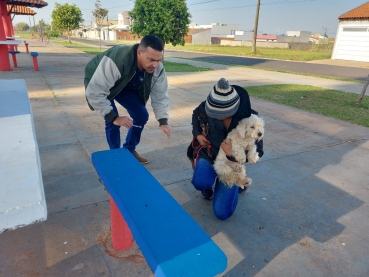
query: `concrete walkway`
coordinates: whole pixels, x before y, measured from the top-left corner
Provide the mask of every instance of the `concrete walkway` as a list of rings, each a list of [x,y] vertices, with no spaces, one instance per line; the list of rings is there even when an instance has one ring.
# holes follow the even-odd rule
[[[251,98],[253,108],[259,111],[266,123],[265,154],[258,164],[248,166],[248,174],[254,182],[246,194],[240,195],[237,210],[228,221],[220,221],[213,215],[211,202],[203,200],[191,184],[191,166],[185,155],[191,136],[191,112],[208,94],[211,88],[220,77],[227,77],[232,84],[250,85],[284,83],[305,84],[357,93],[362,89],[360,84],[274,72],[181,60],[196,65],[211,67],[216,70],[207,72],[169,73],[170,123],[173,129],[172,138],[167,141],[160,132],[149,104],[150,118],[137,151],[152,160],[146,167],[224,251],[228,258],[228,268],[221,276],[368,276],[369,238],[369,181],[368,174],[369,154],[369,128],[356,125],[258,99]],[[109,210],[108,195],[99,181],[90,160],[91,152],[107,149],[102,118],[89,110],[85,100],[83,83],[84,67],[93,56],[77,50],[30,40],[30,50],[39,52],[39,72],[33,71],[32,60],[22,46],[17,57],[19,68],[9,72],[0,72],[0,79],[25,79],[32,106],[41,160],[43,178],[49,215],[47,221],[0,233],[0,276],[152,276],[151,271],[138,248],[119,254],[118,259],[106,253],[109,242]],[[122,137],[127,130],[121,129]]]
[[[310,61],[307,63],[323,64],[339,66],[352,67],[358,68],[362,68],[369,69],[369,62],[351,61],[345,60],[341,60],[323,59],[325,60],[320,60]]]

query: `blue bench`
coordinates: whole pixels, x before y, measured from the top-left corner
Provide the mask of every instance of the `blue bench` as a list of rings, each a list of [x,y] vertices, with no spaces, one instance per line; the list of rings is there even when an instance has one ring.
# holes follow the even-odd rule
[[[214,276],[224,271],[227,266],[227,259],[224,253],[150,173],[140,164],[128,150],[122,148],[97,152],[92,154],[92,162],[101,180],[110,194],[128,225],[137,243],[156,277],[163,276],[188,276],[195,277]]]
[[[21,52],[17,50],[9,50],[8,53],[12,55],[13,63],[13,64],[15,68],[18,67],[16,58],[16,54],[18,54]]]
[[[37,58],[38,56],[38,52],[30,52],[31,57],[32,56],[34,68],[35,71],[39,71],[38,63]]]

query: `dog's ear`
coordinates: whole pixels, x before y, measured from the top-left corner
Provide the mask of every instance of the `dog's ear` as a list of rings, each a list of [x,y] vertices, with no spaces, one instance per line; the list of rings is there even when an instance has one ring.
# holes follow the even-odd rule
[[[249,119],[243,119],[243,120],[239,122],[237,128],[236,128],[239,134],[241,139],[244,139],[246,135],[248,126],[251,122],[249,122]]]

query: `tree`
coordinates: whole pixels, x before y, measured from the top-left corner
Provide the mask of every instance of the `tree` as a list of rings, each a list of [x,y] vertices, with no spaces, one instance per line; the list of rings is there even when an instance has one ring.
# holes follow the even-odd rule
[[[42,19],[38,22],[40,23],[36,25],[33,31],[37,32],[41,37],[45,35],[46,37],[47,35],[48,30],[50,30],[50,25],[49,25]],[[41,27],[42,29],[42,34],[41,31]]]
[[[15,27],[17,31],[28,31],[30,27],[29,26],[28,24],[23,22],[20,22],[16,24]]]
[[[365,83],[360,95],[359,96],[356,102],[356,104],[360,104],[362,100],[364,97],[366,91],[369,84],[369,74],[366,81],[366,83]]]
[[[46,27],[49,27],[47,23],[42,19],[39,21],[39,27],[44,27],[42,28]]]
[[[96,0],[95,5],[95,9],[92,13],[95,20],[95,25],[96,23],[97,27],[100,43],[100,51],[101,49],[101,26],[105,17],[108,15],[108,10],[104,8],[101,7],[101,5],[100,0]]]
[[[184,38],[187,34],[191,16],[188,11],[187,5],[185,0],[156,0],[154,5],[152,0],[136,0],[134,6],[133,10],[129,13],[133,22],[131,28],[131,32],[140,36],[151,34],[158,36],[164,43],[171,43],[173,46],[185,44]]]
[[[63,4],[55,3],[55,7],[51,15],[52,21],[52,25],[54,26],[62,32],[67,31],[69,44],[70,42],[71,44],[70,35],[71,30],[78,28],[83,21],[82,14],[81,10],[74,4],[71,5],[67,4]]]

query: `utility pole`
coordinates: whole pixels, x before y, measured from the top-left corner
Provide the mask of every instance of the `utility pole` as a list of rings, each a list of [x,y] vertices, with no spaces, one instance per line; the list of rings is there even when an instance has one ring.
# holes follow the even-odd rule
[[[252,53],[255,54],[256,54],[256,41],[258,25],[259,14],[260,6],[260,0],[258,0],[257,4],[255,20],[254,29],[254,37],[252,49]]]
[[[108,12],[107,15],[107,41],[109,41],[109,25]]]
[[[31,20],[29,15],[29,32],[31,32],[31,26],[32,28],[31,24]]]
[[[34,32],[38,32],[37,31],[35,27],[35,17],[33,15],[33,22]]]
[[[326,27],[322,26],[322,27],[324,31],[324,37],[328,38],[327,31],[328,31],[328,27]]]

